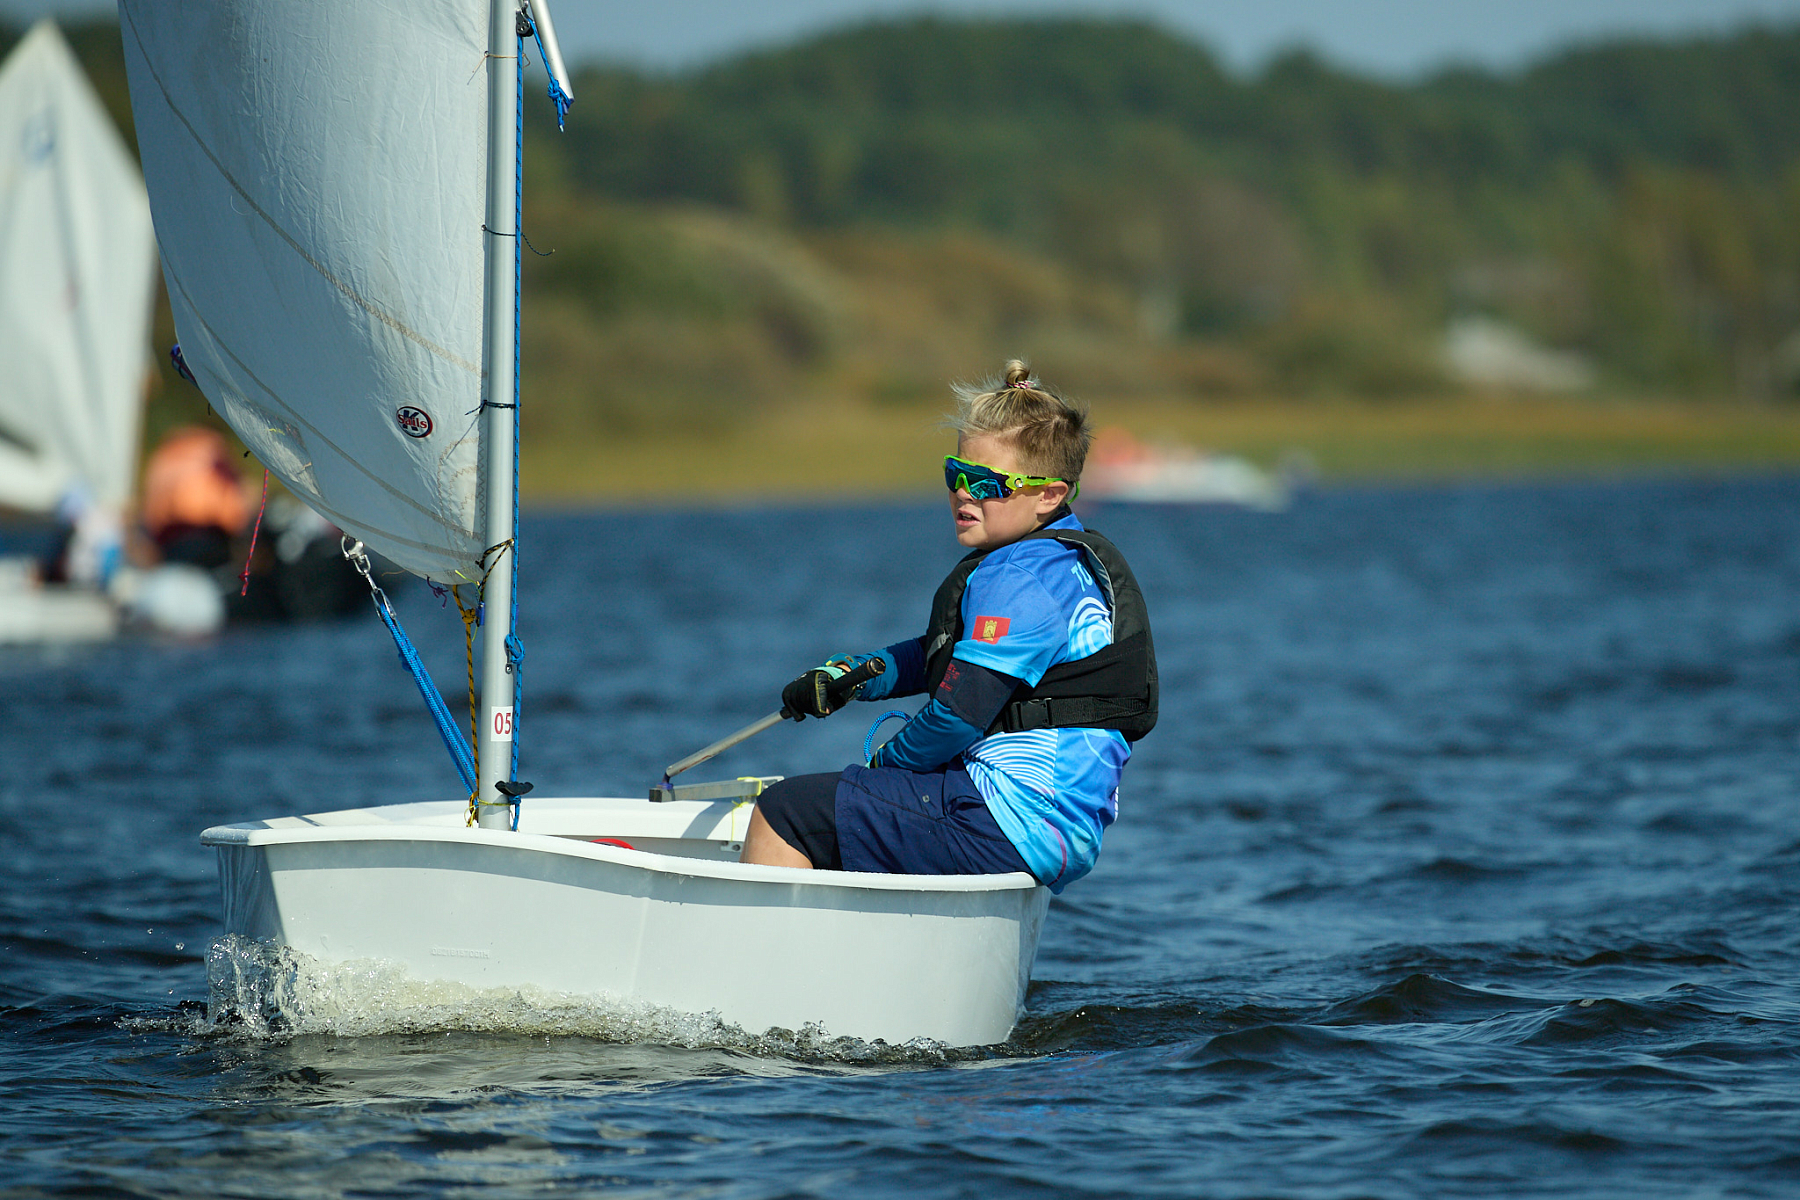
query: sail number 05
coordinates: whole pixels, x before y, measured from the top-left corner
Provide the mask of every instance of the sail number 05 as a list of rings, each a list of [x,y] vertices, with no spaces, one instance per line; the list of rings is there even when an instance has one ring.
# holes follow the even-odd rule
[[[513,727],[514,707],[509,706],[490,708],[490,736],[493,741],[502,742],[509,742],[513,740]]]

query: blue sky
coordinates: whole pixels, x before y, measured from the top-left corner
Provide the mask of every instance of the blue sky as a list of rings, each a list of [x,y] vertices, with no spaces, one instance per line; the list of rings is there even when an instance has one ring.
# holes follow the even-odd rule
[[[1727,30],[1751,21],[1800,22],[1800,0],[1251,0],[1088,0],[1081,4],[1033,0],[959,0],[926,4],[915,0],[568,0],[550,0],[567,56],[577,61],[600,57],[661,67],[685,66],[749,47],[783,43],[808,33],[864,18],[930,12],[961,15],[1077,12],[1145,16],[1206,42],[1238,68],[1253,68],[1277,50],[1307,44],[1340,64],[1392,77],[1412,76],[1455,60],[1508,68],[1570,43],[1626,34],[1658,34]],[[0,0],[0,12],[19,20],[43,13],[91,14],[113,8],[106,0]]]

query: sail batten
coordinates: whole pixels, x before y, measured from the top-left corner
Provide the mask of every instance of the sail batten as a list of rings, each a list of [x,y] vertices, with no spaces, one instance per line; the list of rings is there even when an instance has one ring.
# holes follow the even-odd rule
[[[486,168],[485,56],[488,0],[426,0],[400,5],[329,0],[301,5],[270,5],[262,0],[121,0],[121,18],[140,147],[183,354],[208,398],[263,463],[318,511],[409,571],[449,581],[478,573],[482,497],[480,407],[483,378],[482,231]]]

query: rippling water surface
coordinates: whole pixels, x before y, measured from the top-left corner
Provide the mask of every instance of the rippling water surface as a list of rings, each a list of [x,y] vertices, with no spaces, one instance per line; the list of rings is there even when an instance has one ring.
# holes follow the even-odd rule
[[[1800,1184],[1800,804],[1800,482],[1326,491],[1281,514],[1102,507],[1088,517],[1128,550],[1151,603],[1164,682],[1163,723],[1135,755],[1099,868],[1053,903],[1025,1018],[1010,1045],[974,1053],[868,1047],[608,1010],[540,1011],[527,1000],[438,993],[376,974],[346,977],[299,1030],[244,1020],[227,985],[249,952],[219,945],[215,869],[196,832],[223,821],[442,795],[454,773],[378,623],[242,629],[203,645],[145,642],[0,656],[0,807],[7,839],[0,907],[0,1193],[254,1196],[599,1193],[627,1196],[1792,1196]],[[938,506],[540,516],[526,521],[524,771],[542,793],[639,794],[666,762],[773,708],[780,684],[824,654],[915,633],[954,547]],[[721,773],[797,772],[851,761],[874,705],[825,722],[777,728],[720,760]],[[447,692],[461,690],[461,622],[415,590],[402,613]],[[771,967],[830,947],[770,946]]]

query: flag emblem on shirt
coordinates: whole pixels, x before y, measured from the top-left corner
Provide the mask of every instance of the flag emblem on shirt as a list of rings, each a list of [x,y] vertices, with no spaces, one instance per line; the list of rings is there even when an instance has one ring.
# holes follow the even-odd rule
[[[1007,617],[977,616],[973,621],[974,631],[972,635],[974,640],[994,644],[1007,635],[1010,621]]]

